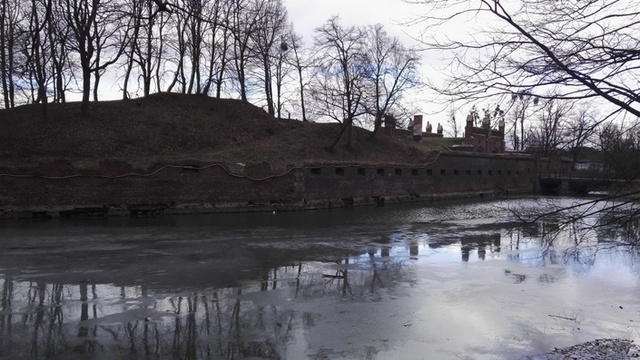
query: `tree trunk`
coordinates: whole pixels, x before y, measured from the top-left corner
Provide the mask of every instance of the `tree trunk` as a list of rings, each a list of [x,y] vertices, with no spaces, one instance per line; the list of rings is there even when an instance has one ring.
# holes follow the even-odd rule
[[[246,102],[247,100],[246,86],[245,82],[244,61],[243,59],[240,59],[237,71],[238,76],[238,80],[240,88],[240,94],[241,100]]]
[[[89,104],[91,92],[91,72],[88,67],[83,67],[83,93],[81,105],[81,111],[80,115],[85,118],[89,116]]]
[[[268,112],[269,115],[274,116],[275,114],[273,100],[273,93],[271,83],[271,73],[269,64],[268,55],[264,55],[262,63],[263,63],[264,77],[264,86],[267,104]]]
[[[306,114],[305,102],[304,93],[304,88],[302,72],[302,68],[298,66],[299,79],[300,87],[301,110],[302,112],[302,119],[305,123],[307,121]]]
[[[134,46],[132,42],[131,49],[131,50],[129,54],[129,59],[128,59],[125,73],[123,81],[123,100],[125,100],[129,99],[128,90],[128,84],[130,76],[132,71],[133,66]],[[134,42],[137,40],[133,40]]]
[[[342,124],[340,133],[339,134],[331,145],[326,148],[329,152],[333,152],[336,146],[342,137],[347,128],[346,121]]]
[[[133,2],[134,9],[134,13],[137,17],[134,20],[134,32],[131,41],[130,45],[130,49],[124,77],[123,82],[123,100],[129,99],[128,89],[128,85],[132,70],[133,70],[134,62],[135,51],[138,45],[139,38],[139,34],[141,23],[139,19],[143,12],[142,10],[136,2]]]
[[[32,9],[30,29],[32,43],[31,45],[32,51],[29,55],[30,66],[35,76],[37,87],[38,100],[42,102],[41,113],[42,119],[46,120],[48,116],[48,102],[46,88],[46,73],[44,61],[41,51],[42,50],[40,34],[42,29],[46,23],[47,19],[44,18],[42,28],[36,1],[32,0]],[[49,16],[49,7],[45,16],[45,17]]]
[[[5,105],[5,109],[10,108],[8,82],[7,77],[10,72],[7,65],[8,63],[6,48],[5,32],[6,16],[6,0],[0,0],[0,63],[2,63],[2,66],[0,66],[0,77],[2,85],[2,93]]]
[[[15,39],[14,35],[15,23],[13,23],[11,19],[8,19],[8,4],[6,0],[1,0],[2,10],[1,8],[2,14],[0,24],[0,31],[2,32],[0,45],[0,59],[3,65],[0,69],[2,77],[3,95],[6,109],[15,107],[15,84],[12,74],[14,67],[14,43]]]
[[[228,38],[226,30],[223,36],[223,47],[224,51],[220,56],[221,61],[216,82],[216,98],[221,98],[221,92],[224,79],[224,75],[226,70],[227,64],[227,56],[226,52],[227,52]]]
[[[157,91],[161,91],[161,84],[160,65],[162,58],[162,54],[164,50],[164,42],[163,29],[165,24],[163,14],[160,14],[160,27],[158,33],[158,42],[159,40],[158,46],[157,65],[155,69],[156,70],[155,75],[156,83],[156,87]],[[150,5],[149,4],[151,10],[151,3]]]
[[[48,27],[47,31],[50,47],[50,53],[52,64],[54,82],[53,83],[53,102],[65,102],[63,72],[64,53],[63,44],[64,40],[59,34],[56,36],[55,20],[53,15],[49,17],[47,25]],[[59,54],[57,53],[57,49],[61,50]]]
[[[152,66],[153,54],[152,49],[153,29],[154,21],[153,16],[149,22],[147,34],[147,38],[146,61],[144,62],[143,77],[143,96],[147,98],[150,94],[150,89],[152,77]],[[149,14],[152,14],[151,6],[150,4]],[[158,91],[160,88],[158,83],[158,85]],[[158,65],[160,61],[158,58]],[[158,56],[161,57],[160,53]]]
[[[346,131],[347,133],[347,141],[345,145],[346,148],[351,149],[352,147],[352,125],[353,119],[351,118],[347,118],[349,119],[345,119],[343,123],[342,122],[341,130],[338,136],[334,141],[327,149],[328,151],[333,152],[336,146]]]

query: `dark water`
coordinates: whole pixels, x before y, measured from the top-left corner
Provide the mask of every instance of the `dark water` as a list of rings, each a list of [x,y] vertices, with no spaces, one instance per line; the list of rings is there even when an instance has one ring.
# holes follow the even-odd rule
[[[640,265],[637,249],[603,244],[617,236],[615,230],[583,231],[584,226],[598,219],[584,218],[582,224],[560,227],[560,219],[524,225],[514,218],[510,209],[522,206],[539,209],[549,205],[529,198],[468,203],[426,204],[297,213],[234,214],[146,218],[126,218],[8,222],[0,222],[0,358],[122,359],[514,359],[601,337],[620,337],[640,341]],[[552,200],[567,205],[574,199]]]

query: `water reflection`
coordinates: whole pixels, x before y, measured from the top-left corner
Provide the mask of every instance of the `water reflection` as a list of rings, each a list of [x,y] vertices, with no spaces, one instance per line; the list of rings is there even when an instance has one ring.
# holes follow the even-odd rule
[[[627,270],[617,272],[628,283],[638,283],[640,272],[638,249],[601,246],[605,237],[625,235],[618,230],[587,231],[585,227],[549,219],[530,225],[515,223],[507,214],[493,211],[490,218],[468,214],[486,214],[481,203],[476,210],[458,218],[459,205],[437,210],[415,207],[391,209],[391,215],[364,210],[361,218],[350,212],[316,213],[319,222],[315,223],[304,214],[286,214],[280,224],[276,218],[258,214],[254,222],[241,220],[237,228],[219,219],[203,217],[171,219],[170,228],[151,218],[148,223],[105,220],[101,223],[70,223],[20,227],[10,226],[0,229],[0,282],[3,286],[0,301],[0,358],[73,358],[84,355],[108,354],[114,358],[231,359],[255,358],[270,359],[293,359],[326,355],[327,349],[314,343],[322,341],[308,335],[319,331],[340,332],[353,326],[340,318],[364,306],[377,308],[403,297],[416,296],[416,302],[401,310],[411,313],[419,312],[421,299],[437,291],[460,294],[472,293],[482,282],[511,285],[565,286],[574,276],[595,276],[614,267],[630,268],[635,280],[630,280]],[[359,357],[353,354],[367,354],[364,358],[375,358],[382,345],[354,345],[354,353],[338,352],[335,358]],[[500,269],[487,278],[479,276],[492,264]],[[421,317],[403,320],[401,328],[408,328]],[[445,210],[454,214],[446,221],[438,215]],[[398,329],[382,336],[393,340]],[[476,269],[479,275],[465,273],[464,269]],[[384,313],[370,313],[369,317],[384,317]],[[324,329],[335,320],[337,328]],[[446,325],[434,322],[434,328]]]
[[[48,358],[72,357],[79,354],[108,353],[115,357],[152,356],[186,359],[239,359],[249,357],[271,359],[285,358],[286,348],[297,328],[308,326],[310,313],[297,314],[290,305],[299,299],[312,299],[329,296],[347,299],[351,301],[380,301],[384,295],[381,290],[391,291],[399,283],[411,283],[415,281],[408,270],[401,264],[383,260],[376,252],[372,254],[345,258],[334,263],[300,263],[296,265],[267,269],[259,282],[233,288],[205,289],[182,295],[157,293],[142,284],[134,287],[95,284],[83,282],[76,284],[52,284],[16,280],[8,276],[4,278],[0,318],[0,350],[11,357]]]

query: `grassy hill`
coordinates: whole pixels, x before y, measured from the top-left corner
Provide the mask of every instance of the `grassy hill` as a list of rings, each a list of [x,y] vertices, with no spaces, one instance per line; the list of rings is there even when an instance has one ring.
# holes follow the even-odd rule
[[[328,163],[347,162],[408,164],[423,162],[436,150],[444,148],[443,142],[417,144],[409,139],[381,135],[372,139],[368,130],[354,128],[353,149],[346,149],[341,142],[332,153],[325,149],[339,133],[339,125],[275,119],[259,108],[239,100],[217,99],[199,95],[160,93],[144,98],[129,100],[97,102],[91,104],[91,116],[85,119],[79,116],[80,103],[50,104],[48,120],[42,119],[40,105],[29,105],[7,110],[0,110],[0,167],[9,168],[23,167],[40,163],[63,160],[75,166],[91,168],[101,160],[123,160],[143,169],[157,162],[177,162],[187,160],[233,163],[240,162],[248,164],[267,162],[291,164],[301,161],[308,163]]]

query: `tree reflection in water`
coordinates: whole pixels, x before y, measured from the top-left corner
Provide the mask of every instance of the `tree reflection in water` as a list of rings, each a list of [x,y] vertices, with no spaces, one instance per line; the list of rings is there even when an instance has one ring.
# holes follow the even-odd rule
[[[132,287],[94,284],[87,282],[76,284],[53,284],[19,281],[7,275],[3,280],[0,320],[0,352],[15,357],[42,358],[70,358],[82,354],[108,353],[125,357],[167,357],[177,359],[238,359],[250,357],[281,360],[296,328],[309,324],[309,314],[296,314],[286,302],[297,299],[309,299],[338,296],[355,301],[375,301],[381,298],[380,290],[393,287],[401,283],[415,281],[405,266],[382,257],[377,249],[358,256],[347,256],[335,263],[300,263],[265,270],[261,280],[244,286],[197,291],[180,295],[165,295],[143,285]],[[270,303],[255,297],[272,292],[277,296],[282,290],[284,298],[276,298]]]

